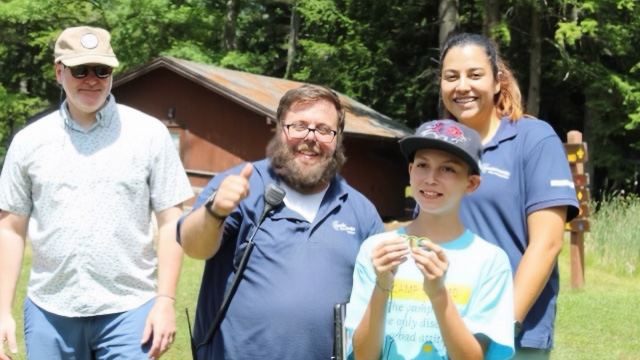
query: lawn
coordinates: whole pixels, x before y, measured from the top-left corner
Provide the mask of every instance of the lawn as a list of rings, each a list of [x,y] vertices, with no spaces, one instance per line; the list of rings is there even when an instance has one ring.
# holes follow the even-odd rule
[[[579,290],[571,290],[569,246],[567,241],[559,260],[561,277],[561,289],[558,304],[558,314],[555,335],[555,349],[552,354],[552,360],[589,360],[593,359],[622,360],[635,360],[640,358],[640,312],[637,311],[640,306],[640,281],[635,277],[617,276],[608,271],[602,270],[596,265],[587,263],[585,273],[585,286]]]
[[[634,199],[630,203],[611,201],[612,206],[602,206],[599,212],[592,219],[592,230],[585,239],[585,286],[580,290],[571,289],[570,261],[568,236],[559,259],[561,278],[561,291],[558,302],[558,316],[556,324],[556,347],[552,354],[552,360],[589,360],[593,359],[628,360],[640,358],[640,283],[638,274],[640,247],[637,237],[640,232],[640,200]],[[190,360],[189,333],[185,309],[189,310],[190,317],[193,321],[203,265],[202,261],[185,258],[176,306],[178,333],[173,347],[161,359],[168,360]],[[26,255],[14,308],[14,315],[17,321],[20,353],[14,360],[25,359],[22,317],[22,306],[30,261],[30,252],[27,248]]]

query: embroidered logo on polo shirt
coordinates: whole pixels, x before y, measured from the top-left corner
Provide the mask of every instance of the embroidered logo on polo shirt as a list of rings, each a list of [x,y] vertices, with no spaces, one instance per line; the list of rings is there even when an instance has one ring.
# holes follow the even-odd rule
[[[355,227],[352,227],[348,226],[344,223],[342,223],[336,220],[335,219],[332,223],[332,226],[334,230],[339,231],[344,231],[349,234],[355,234]]]
[[[481,169],[483,173],[491,174],[492,175],[505,179],[509,179],[510,177],[510,172],[505,170],[500,169],[496,167],[492,167],[490,164],[486,163],[482,163],[481,165]]]

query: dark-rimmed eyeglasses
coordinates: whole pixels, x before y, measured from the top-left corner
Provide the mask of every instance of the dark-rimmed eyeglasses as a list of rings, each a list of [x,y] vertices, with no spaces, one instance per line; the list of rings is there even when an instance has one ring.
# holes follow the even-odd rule
[[[107,78],[111,75],[113,70],[111,67],[104,65],[97,65],[93,66],[87,65],[80,65],[76,66],[70,67],[65,66],[70,70],[72,76],[77,79],[81,79],[86,77],[91,70],[98,78],[103,79]]]
[[[338,132],[327,127],[322,126],[315,128],[310,128],[306,125],[301,123],[293,123],[291,124],[285,124],[284,127],[286,129],[287,133],[290,138],[298,139],[302,139],[306,138],[309,132],[314,132],[315,137],[317,141],[325,143],[329,143],[333,141],[337,133]]]

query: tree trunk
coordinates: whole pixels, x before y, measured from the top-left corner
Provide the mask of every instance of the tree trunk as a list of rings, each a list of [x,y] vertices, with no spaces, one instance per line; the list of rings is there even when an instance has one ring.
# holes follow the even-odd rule
[[[459,19],[458,8],[458,0],[440,0],[439,7],[439,17],[440,21],[439,38],[439,45],[441,49],[447,40],[450,34],[457,28]]]
[[[222,47],[223,51],[228,51],[235,50],[237,47],[235,34],[236,32],[236,26],[239,8],[241,0],[228,0],[226,8],[227,12],[226,13],[224,26],[223,30]]]
[[[289,36],[287,58],[287,62],[285,74],[284,78],[287,79],[291,78],[291,73],[293,72],[293,68],[298,42],[298,36],[300,24],[300,16],[298,12],[296,6],[298,1],[294,1],[292,5]]]
[[[500,15],[499,10],[499,0],[485,0],[485,15],[483,21],[483,34],[488,37],[495,40],[495,38],[492,33],[492,29],[499,24]]]
[[[540,11],[535,1],[532,5],[532,16],[530,32],[530,37],[531,41],[529,50],[530,54],[529,75],[529,85],[527,95],[526,113],[537,117],[539,110],[541,74],[541,40],[540,17]]]
[[[583,137],[583,142],[587,142],[588,154],[588,160],[585,164],[584,172],[588,174],[589,186],[593,200],[599,201],[603,193],[607,188],[606,170],[600,169],[596,174],[596,170],[592,160],[594,152],[597,148],[595,132],[594,130],[597,129],[597,124],[599,115],[591,100],[594,92],[585,89],[584,94],[585,97],[584,102]],[[596,96],[600,96],[600,92],[596,91]]]

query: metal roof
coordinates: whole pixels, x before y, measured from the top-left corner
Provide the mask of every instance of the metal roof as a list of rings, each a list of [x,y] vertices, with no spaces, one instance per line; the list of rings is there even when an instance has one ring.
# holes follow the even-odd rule
[[[280,99],[286,91],[300,86],[304,83],[289,80],[242,72],[171,57],[159,57],[136,69],[118,76],[114,80],[114,87],[130,81],[143,74],[159,68],[167,68],[225,97],[267,117],[275,119],[277,109]],[[356,135],[392,138],[399,138],[414,133],[411,129],[345,95],[338,93],[345,110],[345,133]]]

